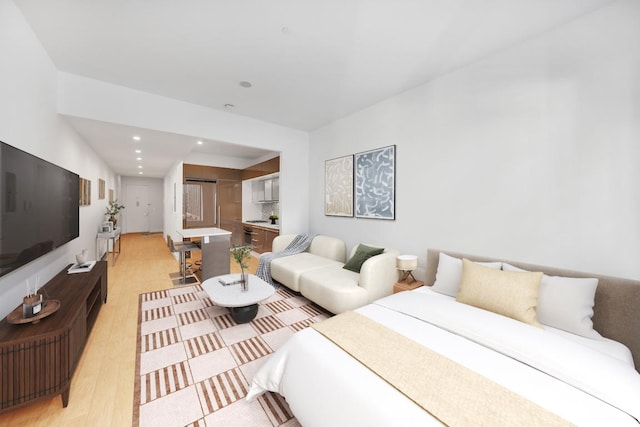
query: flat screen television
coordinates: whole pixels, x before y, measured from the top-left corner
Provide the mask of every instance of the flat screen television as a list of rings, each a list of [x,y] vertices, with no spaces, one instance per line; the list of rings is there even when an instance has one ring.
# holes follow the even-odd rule
[[[0,276],[3,276],[79,236],[79,176],[74,173],[0,141]]]

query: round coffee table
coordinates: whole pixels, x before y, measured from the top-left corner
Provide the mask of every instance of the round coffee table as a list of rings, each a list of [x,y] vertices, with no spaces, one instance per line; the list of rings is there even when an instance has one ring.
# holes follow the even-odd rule
[[[207,293],[211,301],[216,305],[229,308],[233,319],[238,323],[247,323],[254,319],[258,310],[258,302],[265,300],[275,293],[275,288],[255,275],[248,274],[249,285],[247,291],[242,291],[240,283],[228,285],[223,285],[222,282],[227,282],[241,279],[239,274],[229,274],[231,275],[218,276],[207,279],[202,283],[202,287]]]

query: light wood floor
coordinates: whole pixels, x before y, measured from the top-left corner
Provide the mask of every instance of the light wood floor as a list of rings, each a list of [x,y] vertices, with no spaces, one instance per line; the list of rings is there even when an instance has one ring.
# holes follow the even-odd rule
[[[132,416],[138,316],[138,294],[173,287],[169,274],[179,271],[178,263],[170,252],[161,234],[128,234],[122,236],[122,252],[114,264],[109,257],[108,278],[108,302],[102,308],[72,379],[68,408],[63,408],[60,396],[0,415],[0,426],[65,426],[131,426]],[[256,272],[257,259],[251,258],[250,271]],[[237,264],[231,260],[231,271],[239,271]]]

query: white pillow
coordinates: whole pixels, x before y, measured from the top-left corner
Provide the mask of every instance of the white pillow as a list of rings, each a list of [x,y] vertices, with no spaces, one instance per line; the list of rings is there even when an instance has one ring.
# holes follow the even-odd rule
[[[431,290],[454,297],[458,295],[462,273],[462,260],[448,255],[441,252],[439,255],[439,259],[435,282],[431,288]],[[479,264],[496,269],[500,269],[503,263],[499,262],[481,262]]]
[[[577,278],[543,275],[538,295],[537,320],[542,324],[593,339],[602,339],[601,335],[593,329],[592,317],[594,313],[593,309],[598,278]],[[507,263],[503,263],[503,271],[526,271]]]

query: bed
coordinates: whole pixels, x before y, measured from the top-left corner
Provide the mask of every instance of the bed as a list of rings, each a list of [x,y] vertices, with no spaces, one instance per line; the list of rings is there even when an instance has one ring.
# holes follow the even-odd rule
[[[303,426],[478,425],[540,425],[540,419],[548,425],[639,426],[640,415],[640,282],[437,250],[428,250],[427,258],[425,286],[414,291],[395,294],[358,309],[347,322],[358,320],[352,328],[336,322],[337,334],[355,335],[346,341],[318,328],[308,328],[297,333],[267,360],[254,377],[247,397],[250,401],[266,391],[276,392],[284,396],[297,419]],[[461,303],[475,288],[479,277],[530,282],[539,277],[535,295],[540,324],[532,325],[476,306],[476,301]],[[397,347],[402,340],[410,341],[411,349]],[[508,300],[507,310],[521,303]],[[374,349],[368,353],[360,350],[360,345]],[[531,308],[520,311],[526,316],[531,316]],[[340,319],[338,315],[320,324]],[[348,353],[362,356],[361,362]]]

